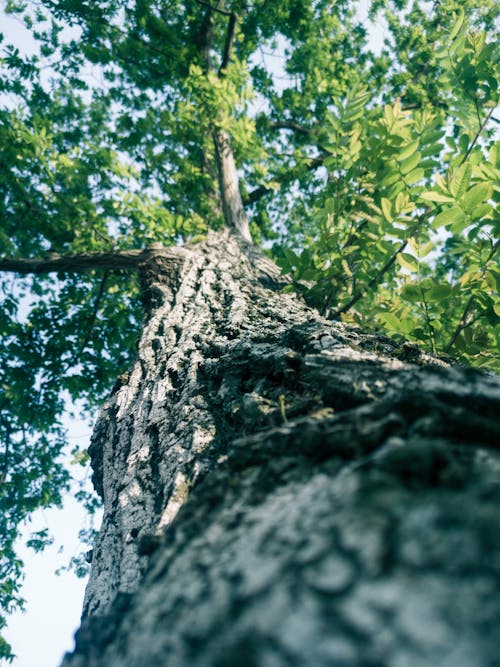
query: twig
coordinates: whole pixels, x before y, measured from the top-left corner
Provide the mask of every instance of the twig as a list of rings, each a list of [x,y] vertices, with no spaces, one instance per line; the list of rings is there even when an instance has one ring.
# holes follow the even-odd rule
[[[459,335],[462,331],[472,325],[478,318],[473,318],[472,320],[466,321],[466,319],[473,304],[474,300],[474,295],[470,295],[469,299],[468,299],[459,322],[448,343],[444,349],[444,353],[448,353],[451,349]],[[489,254],[486,260],[481,274],[484,275],[488,264],[494,256],[500,244],[500,239],[498,239],[492,246]]]
[[[444,353],[448,353],[451,349],[459,335],[464,329],[470,326],[471,322],[467,322],[466,319],[474,300],[474,295],[470,295],[469,299],[468,299],[461,317],[459,323],[453,333],[448,343],[444,349]]]
[[[479,128],[476,134],[470,144],[460,163],[460,166],[463,165],[468,158],[479,138],[487,123],[492,116],[494,109],[493,107],[485,118],[482,124],[480,124]],[[476,107],[477,110],[477,104]]]
[[[98,292],[95,299],[90,320],[90,324],[84,339],[76,353],[66,366],[62,372],[65,373],[70,367],[75,366],[89,341],[94,327],[101,302],[105,292],[106,283],[109,275],[109,270],[106,269],[101,280]]]
[[[433,354],[437,354],[436,344],[435,331],[430,317],[429,310],[425,295],[425,292],[420,281],[420,289],[426,324],[429,332],[430,341]]]
[[[234,12],[227,11],[212,5],[210,3],[206,2],[203,0],[196,0],[197,4],[204,6],[213,11],[225,16],[231,16]]]
[[[11,428],[11,424],[4,421],[3,417],[0,417],[0,421],[5,427],[6,434],[5,437],[5,448],[3,456],[2,468],[0,472],[0,485],[3,484],[6,478],[8,469],[10,450]],[[1,406],[0,410],[3,410],[8,401],[6,399]]]
[[[246,206],[256,202],[262,197],[273,192],[274,192],[274,187],[263,185],[256,188],[247,195],[243,200],[243,204]],[[309,163],[306,167],[307,171],[311,171],[322,166],[325,160],[330,154],[325,153],[309,161]],[[282,174],[274,178],[272,182],[285,183],[295,180],[296,176],[294,171],[287,171]]]
[[[389,270],[396,260],[398,255],[403,252],[407,245],[407,241],[404,241],[386,263],[368,283],[352,297],[350,301],[340,308],[332,313],[329,317],[335,319],[352,308],[375,284],[379,282],[380,278]]]
[[[307,128],[293,121],[278,121],[269,123],[269,128],[274,129],[286,129],[294,131],[302,134],[309,135],[314,132],[313,128]]]
[[[228,66],[230,60],[234,42],[236,32],[236,28],[238,17],[235,12],[231,12],[230,15],[226,36],[222,61],[219,70],[219,77],[223,77]]]

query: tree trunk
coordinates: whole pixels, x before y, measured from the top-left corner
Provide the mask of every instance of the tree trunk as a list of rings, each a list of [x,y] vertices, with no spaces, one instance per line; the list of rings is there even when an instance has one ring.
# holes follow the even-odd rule
[[[150,255],[140,268],[145,318],[137,359],[127,378],[118,381],[96,424],[91,449],[95,485],[104,502],[104,519],[96,545],[75,652],[64,659],[64,667],[171,667],[408,666],[488,667],[498,660],[500,548],[499,501],[500,384],[495,377],[430,358],[414,347],[323,319],[293,295],[284,293],[275,266],[225,231],[196,246]]]

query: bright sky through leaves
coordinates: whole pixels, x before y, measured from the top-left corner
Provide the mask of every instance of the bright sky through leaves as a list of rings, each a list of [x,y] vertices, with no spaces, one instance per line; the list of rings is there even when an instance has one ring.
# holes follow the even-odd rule
[[[14,32],[4,29],[0,95],[0,198],[0,269],[2,259],[139,249],[158,241],[167,245],[202,235],[225,222],[213,136],[229,136],[240,182],[239,189],[255,242],[264,244],[300,293],[325,316],[413,341],[427,350],[482,367],[498,369],[500,303],[498,249],[500,150],[495,140],[498,70],[495,24],[500,10],[493,0],[440,3],[437,15],[426,2],[375,0],[365,6],[384,30],[385,43],[373,49],[354,3],[330,0],[232,3],[239,15],[234,34],[229,34],[227,14],[207,15],[207,6],[194,0],[77,3],[67,0],[25,4],[12,0],[5,5],[37,30],[44,58],[39,63],[30,57],[31,40],[19,52],[7,46]],[[59,457],[67,442],[58,424],[67,394],[93,411],[134,356],[141,315],[136,278],[121,270],[94,271],[85,274],[61,273],[43,277],[0,275],[2,340],[0,381],[4,395],[0,424],[5,472],[2,518],[4,570],[3,608],[16,607],[19,568],[13,547],[19,526],[37,508],[57,505],[69,479]],[[234,37],[226,68],[220,73],[228,36]]]

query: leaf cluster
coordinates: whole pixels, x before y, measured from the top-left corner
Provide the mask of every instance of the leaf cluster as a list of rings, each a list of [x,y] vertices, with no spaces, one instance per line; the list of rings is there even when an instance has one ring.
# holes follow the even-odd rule
[[[498,334],[499,298],[498,220],[499,142],[494,139],[490,121],[498,100],[498,60],[485,33],[470,32],[461,12],[441,44],[436,42],[441,98],[447,100],[447,114],[422,99],[419,108],[404,108],[401,102],[371,106],[366,88],[351,88],[344,96],[335,98],[327,117],[327,138],[323,148],[327,155],[323,163],[329,174],[305,233],[297,234],[294,247],[281,247],[279,262],[285,271],[292,271],[296,287],[325,314],[412,340],[435,353],[450,355],[470,363],[498,370],[499,338]]]

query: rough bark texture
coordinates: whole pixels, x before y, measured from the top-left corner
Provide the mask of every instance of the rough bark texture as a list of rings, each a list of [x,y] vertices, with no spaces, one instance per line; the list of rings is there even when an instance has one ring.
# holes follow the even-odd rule
[[[103,253],[95,253],[71,255],[60,255],[56,253],[49,253],[46,257],[36,258],[0,258],[0,271],[8,271],[23,274],[41,274],[53,272],[82,272],[93,270],[113,269],[135,270],[139,264],[145,262],[151,255],[156,253],[162,248],[161,244],[155,244],[143,250],[126,250]],[[175,251],[169,248],[164,248],[163,253],[168,255]]]
[[[219,190],[221,194],[224,218],[227,226],[241,236],[247,241],[251,243],[252,239],[250,234],[248,221],[239,189],[239,180],[232,150],[230,136],[226,131],[219,129],[214,132],[214,141],[218,166]]]
[[[500,456],[500,384],[497,378],[428,358],[415,348],[324,320],[293,296],[281,293],[275,268],[232,235],[218,234],[203,244],[149,257],[140,267],[146,318],[137,360],[127,377],[120,380],[98,419],[91,447],[95,486],[104,498],[104,521],[95,548],[81,627],[73,654],[66,656],[64,667],[151,667],[159,665],[199,667],[379,666],[384,667],[490,667],[498,663],[500,547]]]

